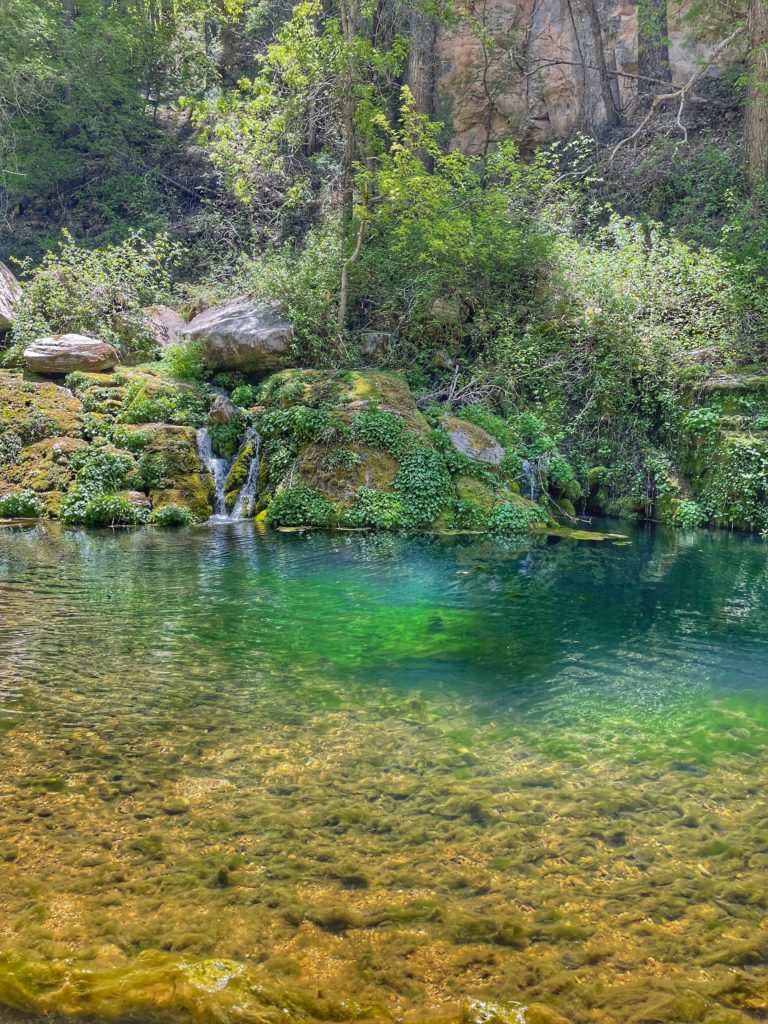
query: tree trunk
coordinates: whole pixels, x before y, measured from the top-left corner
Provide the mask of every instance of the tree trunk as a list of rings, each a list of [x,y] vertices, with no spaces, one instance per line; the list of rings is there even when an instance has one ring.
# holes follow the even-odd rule
[[[749,43],[749,78],[746,115],[746,160],[749,173],[754,183],[759,183],[768,179],[768,2],[764,0],[750,0],[748,19]]]
[[[615,128],[621,121],[620,113],[614,101],[611,85],[611,80],[607,65],[601,26],[595,0],[583,0],[595,51],[595,61],[599,77],[601,95],[606,114],[606,126]]]
[[[645,97],[668,91],[666,87],[672,80],[669,52],[667,0],[639,0],[638,12],[638,96]]]
[[[410,46],[406,81],[413,95],[417,112],[431,117],[434,113],[434,96],[436,61],[437,23],[435,18],[414,8],[410,15]]]

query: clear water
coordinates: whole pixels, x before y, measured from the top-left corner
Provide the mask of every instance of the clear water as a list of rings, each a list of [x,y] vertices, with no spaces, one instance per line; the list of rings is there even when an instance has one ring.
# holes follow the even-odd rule
[[[768,1015],[768,545],[756,537],[625,527],[630,544],[458,537],[260,532],[248,522],[186,530],[84,531],[48,526],[0,531],[0,1004],[16,1011],[103,1020],[255,1022],[285,1020],[538,1020],[543,1004],[574,1022],[683,1021],[736,1024]]]

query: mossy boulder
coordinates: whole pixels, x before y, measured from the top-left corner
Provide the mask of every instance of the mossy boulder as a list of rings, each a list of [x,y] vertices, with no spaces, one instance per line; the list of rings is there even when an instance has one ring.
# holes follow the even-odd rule
[[[369,448],[358,444],[338,445],[328,448],[315,444],[309,444],[303,448],[296,462],[296,474],[305,485],[321,492],[329,499],[344,504],[353,502],[360,486],[385,492],[391,492],[398,469],[398,463],[394,457],[384,450]]]
[[[27,380],[20,373],[9,371],[0,371],[0,433],[11,432],[17,435],[24,444],[54,436],[81,437],[83,426],[83,404],[68,388],[53,383]]]
[[[453,416],[444,416],[441,421],[441,425],[446,432],[452,444],[459,453],[474,461],[496,467],[501,465],[505,452],[504,448],[487,431],[473,423]]]

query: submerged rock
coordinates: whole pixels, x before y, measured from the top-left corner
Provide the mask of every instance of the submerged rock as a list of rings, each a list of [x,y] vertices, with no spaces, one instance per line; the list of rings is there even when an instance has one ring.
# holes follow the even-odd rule
[[[21,288],[18,281],[6,265],[0,261],[0,332],[6,331],[11,326],[15,307],[21,295]]]
[[[24,352],[24,358],[29,369],[39,373],[64,375],[74,371],[101,371],[113,369],[119,362],[119,355],[113,346],[101,340],[78,334],[64,334],[36,339]]]
[[[210,308],[193,319],[184,330],[184,336],[202,343],[207,365],[214,370],[231,370],[258,374],[279,370],[290,364],[293,338],[293,327],[281,314],[274,304],[241,298]]]

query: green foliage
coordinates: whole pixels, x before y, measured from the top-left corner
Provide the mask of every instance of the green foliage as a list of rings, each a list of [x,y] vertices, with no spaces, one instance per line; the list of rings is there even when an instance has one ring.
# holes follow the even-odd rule
[[[167,464],[165,457],[158,453],[144,453],[138,458],[133,482],[137,489],[147,492],[166,486]]]
[[[424,526],[433,522],[439,515],[450,499],[453,492],[453,485],[443,455],[429,448],[420,446],[413,448],[404,455],[393,483],[394,489],[402,497],[405,525],[414,526]]]
[[[32,490],[27,489],[19,491],[12,491],[0,497],[0,517],[7,518],[33,518],[39,514],[39,505],[37,496]]]
[[[231,394],[231,398],[234,403],[240,407],[247,408],[255,404],[257,397],[258,389],[252,385],[240,384],[233,389]]]
[[[369,447],[383,449],[396,456],[401,452],[404,441],[404,424],[402,418],[394,414],[370,408],[360,412],[353,417],[351,425],[356,440],[360,443]]]
[[[362,462],[362,457],[357,453],[347,448],[340,447],[332,450],[327,457],[325,461],[326,467],[332,470],[335,469],[350,470]]]
[[[212,424],[208,427],[213,450],[222,457],[228,460],[233,459],[237,452],[245,435],[246,423],[243,418],[234,417],[226,423],[220,424]]]
[[[305,526],[328,527],[336,525],[338,517],[335,505],[319,491],[302,485],[298,485],[289,488],[274,497],[267,509],[266,521],[268,525],[276,527],[281,526],[288,527]]]
[[[489,514],[474,502],[470,500],[456,497],[453,502],[449,512],[449,523],[452,528],[465,530],[484,530],[488,528]]]
[[[185,507],[172,505],[168,505],[159,508],[153,511],[149,520],[152,525],[166,528],[195,525],[198,521],[190,509]]]
[[[493,511],[488,521],[489,528],[494,532],[501,533],[517,533],[522,534],[527,533],[534,523],[545,523],[547,519],[546,511],[535,505],[526,505],[510,502],[505,502]]]
[[[31,444],[48,437],[55,436],[57,432],[57,426],[55,420],[34,406],[30,411],[27,418],[18,428],[18,436],[23,444]]]
[[[101,494],[88,498],[80,492],[71,492],[64,498],[61,517],[65,523],[93,526],[123,526],[145,524],[149,518],[149,511],[143,507],[136,506],[124,496],[112,494]]]
[[[402,496],[365,487],[360,487],[357,492],[353,506],[344,512],[341,521],[343,525],[356,528],[367,527],[384,530],[393,530],[402,526],[407,519]]]
[[[713,434],[719,430],[721,419],[721,413],[716,409],[708,407],[697,407],[687,412],[683,418],[682,423],[683,430],[691,434]]]
[[[163,360],[166,371],[170,379],[180,381],[199,381],[204,380],[207,374],[202,344],[194,340],[184,342],[171,345],[163,352]]]
[[[129,456],[110,451],[106,447],[94,445],[76,450],[70,458],[70,465],[74,472],[78,487],[90,493],[101,493],[119,491],[124,485],[126,476],[133,466],[133,459]]]
[[[114,345],[121,354],[149,353],[154,345],[148,326],[148,319],[142,308],[160,298],[170,285],[170,266],[177,249],[164,235],[149,241],[138,235],[132,235],[122,243],[98,249],[88,249],[78,245],[69,233],[64,231],[64,237],[57,251],[48,252],[25,286],[17,309],[12,335],[14,341],[26,344],[41,336],[62,333],[78,333],[99,338]]]
[[[338,340],[337,315],[339,296],[339,268],[342,261],[343,243],[341,228],[336,220],[329,218],[307,232],[300,245],[289,241],[245,262],[245,270],[253,293],[260,298],[278,301],[283,312],[294,328],[293,354],[297,362],[303,365],[332,366],[344,356]]]
[[[260,433],[266,438],[281,436],[294,440],[311,441],[327,444],[337,440],[351,440],[351,430],[339,417],[325,410],[302,405],[297,405],[287,409],[277,409],[263,413],[259,418],[258,424]]]
[[[123,426],[118,424],[111,427],[108,432],[113,444],[117,447],[135,454],[139,453],[151,442],[152,436],[151,432],[144,430],[130,430]]]
[[[177,385],[168,384],[160,391],[147,391],[141,380],[134,380],[127,387],[122,409],[116,417],[117,423],[137,424],[161,422],[180,425],[202,426],[207,420],[207,395],[204,389],[181,384]]]
[[[704,524],[707,520],[707,515],[700,505],[695,501],[686,499],[679,502],[675,514],[675,523],[680,526],[687,527],[698,527]]]
[[[18,434],[10,430],[0,431],[0,466],[9,466],[14,464],[17,460],[21,452],[22,445],[22,441]]]

